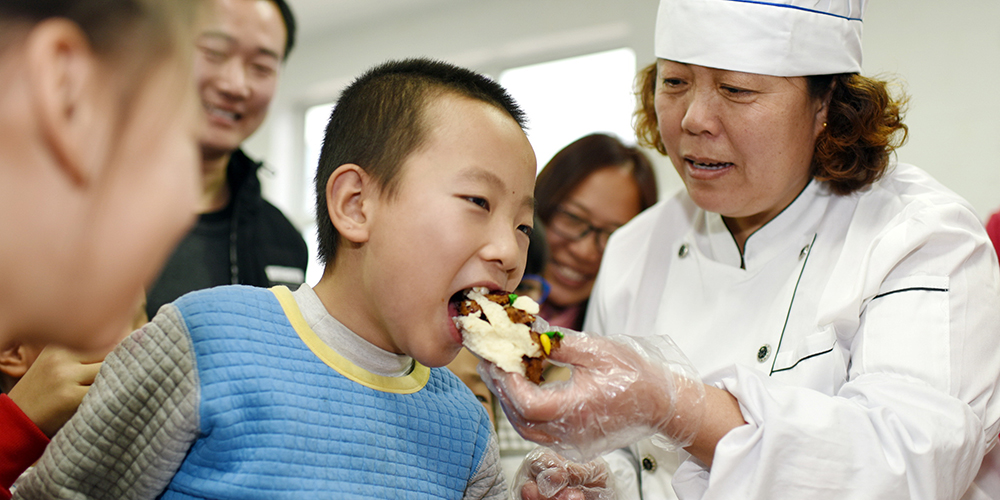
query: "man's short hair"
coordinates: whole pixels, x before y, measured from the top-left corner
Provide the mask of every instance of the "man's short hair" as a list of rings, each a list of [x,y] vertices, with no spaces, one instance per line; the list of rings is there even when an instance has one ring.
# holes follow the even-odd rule
[[[333,172],[342,164],[356,164],[366,171],[380,187],[383,196],[392,197],[397,190],[400,177],[400,166],[406,158],[426,141],[426,126],[423,119],[425,106],[434,98],[450,93],[484,102],[505,111],[521,128],[525,126],[525,114],[502,86],[486,76],[444,62],[421,58],[386,62],[365,72],[343,91],[331,114],[325,135],[315,181],[319,252],[320,259],[327,264],[334,261],[339,236],[328,215],[326,193],[327,182]]]
[[[284,60],[287,58],[294,46],[296,40],[297,26],[296,20],[290,7],[285,0],[271,0],[278,7],[286,28],[286,41],[282,58]]]

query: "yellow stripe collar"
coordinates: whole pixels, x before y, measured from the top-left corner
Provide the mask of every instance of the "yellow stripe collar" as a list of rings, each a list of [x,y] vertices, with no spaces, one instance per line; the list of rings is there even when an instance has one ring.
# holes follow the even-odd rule
[[[342,356],[321,340],[308,324],[302,314],[290,290],[283,286],[277,286],[270,289],[281,305],[285,314],[301,339],[317,357],[327,365],[348,379],[378,391],[402,394],[410,394],[421,390],[429,380],[430,369],[415,361],[413,370],[407,375],[400,377],[388,377],[375,374],[356,365]]]

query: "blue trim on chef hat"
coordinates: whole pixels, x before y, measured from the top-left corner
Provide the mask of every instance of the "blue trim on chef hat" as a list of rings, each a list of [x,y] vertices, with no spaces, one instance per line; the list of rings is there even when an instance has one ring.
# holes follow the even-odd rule
[[[786,77],[860,72],[862,60],[862,19],[868,0],[773,0],[768,2],[759,0],[661,0],[657,17],[655,53],[658,58],[719,69]]]
[[[851,17],[814,9],[794,5],[748,0],[727,0],[736,2],[765,5],[782,8],[786,8],[799,10],[823,15],[827,15],[851,21],[862,21],[862,17]]]

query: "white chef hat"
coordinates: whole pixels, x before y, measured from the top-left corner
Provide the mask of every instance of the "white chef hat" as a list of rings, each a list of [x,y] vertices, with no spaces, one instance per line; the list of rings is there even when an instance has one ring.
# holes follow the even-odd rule
[[[862,60],[862,17],[869,0],[661,0],[656,23],[655,54],[658,58],[720,69],[777,76],[800,76],[860,72]]]

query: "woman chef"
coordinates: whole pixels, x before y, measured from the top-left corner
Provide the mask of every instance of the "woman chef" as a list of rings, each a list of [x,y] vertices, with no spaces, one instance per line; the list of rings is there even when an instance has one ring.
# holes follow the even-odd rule
[[[1000,269],[981,222],[969,204],[914,166],[894,163],[891,152],[905,137],[900,101],[887,94],[886,83],[860,76],[863,0],[661,0],[656,28],[656,63],[645,76],[638,130],[673,162],[687,189],[648,210],[617,232],[608,244],[584,328],[601,334],[672,339],[701,376],[704,386],[673,363],[658,363],[626,344],[602,338],[568,337],[554,357],[575,365],[571,382],[556,389],[543,389],[487,366],[511,420],[526,437],[584,457],[655,433],[686,449],[672,479],[679,498],[998,498],[995,445],[1000,427]],[[647,494],[657,487],[655,475],[673,472],[650,452],[637,453]],[[645,498],[666,498],[670,487],[660,482],[661,491]]]

